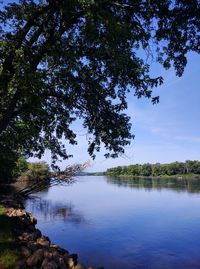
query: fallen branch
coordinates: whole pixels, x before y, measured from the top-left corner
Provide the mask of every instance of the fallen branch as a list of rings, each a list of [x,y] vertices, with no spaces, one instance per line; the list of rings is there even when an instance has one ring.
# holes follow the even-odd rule
[[[15,185],[15,186],[17,190],[16,194],[22,195],[22,196],[26,197],[36,193],[44,190],[53,186],[62,185],[68,183],[66,184],[71,184],[75,181],[73,177],[78,173],[82,171],[86,168],[90,166],[90,162],[89,161],[82,164],[76,164],[71,166],[67,166],[65,170],[64,171],[50,172],[49,172],[45,175],[39,176],[35,178],[31,178],[28,173],[27,171],[26,174],[21,176]]]

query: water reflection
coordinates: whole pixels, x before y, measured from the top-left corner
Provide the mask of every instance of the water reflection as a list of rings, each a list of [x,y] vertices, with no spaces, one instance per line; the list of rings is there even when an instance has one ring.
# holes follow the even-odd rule
[[[155,190],[169,189],[173,190],[177,192],[185,192],[185,191],[189,193],[199,193],[200,191],[200,179],[194,178],[183,178],[185,179],[179,178],[140,178],[120,177],[107,177],[106,180],[108,184],[114,184],[114,185],[132,188],[140,189],[144,189],[148,191]]]
[[[128,178],[121,178],[89,176],[91,177],[78,177],[76,183],[70,186],[52,186],[47,193],[38,193],[38,200],[28,200],[26,204],[26,210],[31,211],[38,220],[38,228],[54,242],[67,249],[71,252],[79,253],[79,260],[88,266],[92,264],[97,268],[102,265],[107,269],[116,269],[151,268],[155,269],[166,268],[174,269],[179,268],[199,268],[200,260],[199,254],[200,250],[200,235],[199,231],[200,223],[200,181],[196,179],[174,179],[164,178],[160,179]]]
[[[86,224],[86,221],[83,215],[79,211],[75,209],[74,205],[71,203],[52,202],[52,201],[39,198],[35,197],[32,198],[32,199],[28,201],[28,210],[32,212],[33,215],[38,215],[43,218],[45,222],[55,220],[66,222],[70,222],[74,224]]]

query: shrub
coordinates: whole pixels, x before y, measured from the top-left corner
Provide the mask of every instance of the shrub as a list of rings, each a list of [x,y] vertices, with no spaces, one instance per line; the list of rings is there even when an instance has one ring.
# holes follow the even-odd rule
[[[26,178],[28,180],[33,180],[40,179],[40,178],[49,176],[49,167],[47,163],[45,162],[35,162],[33,163],[28,163],[28,170],[23,173],[21,177],[22,178]]]

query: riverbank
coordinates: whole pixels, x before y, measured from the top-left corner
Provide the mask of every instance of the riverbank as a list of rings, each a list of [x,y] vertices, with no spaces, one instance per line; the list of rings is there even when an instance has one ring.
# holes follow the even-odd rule
[[[105,175],[111,177],[124,178],[128,178],[145,179],[173,179],[171,180],[176,179],[200,179],[200,175],[198,174],[184,174],[168,175],[152,176],[144,176],[125,174],[121,174],[117,175],[113,174],[105,173]]]
[[[4,227],[1,227],[0,250],[0,269],[26,269],[30,268],[53,269],[86,269],[85,266],[78,262],[78,254],[71,254],[66,250],[51,242],[49,238],[41,233],[36,227],[37,221],[30,213],[25,211],[20,197],[3,196],[1,197],[0,214],[0,222],[4,221]],[[91,266],[86,268],[88,269],[96,269]]]

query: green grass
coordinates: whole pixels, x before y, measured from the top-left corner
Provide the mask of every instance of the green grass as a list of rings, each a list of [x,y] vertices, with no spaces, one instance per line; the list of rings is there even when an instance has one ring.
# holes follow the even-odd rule
[[[5,214],[5,210],[6,211],[4,206],[0,205],[0,215],[4,215]]]
[[[5,209],[1,204],[0,206],[0,268],[5,269],[17,269],[16,263],[19,258],[19,254],[15,248],[15,239],[12,233],[12,228],[11,230],[12,224],[12,223],[9,217],[5,215]]]
[[[19,259],[19,255],[13,250],[7,249],[3,251],[0,255],[0,268],[11,269],[18,269],[17,265],[16,264],[17,260]]]

